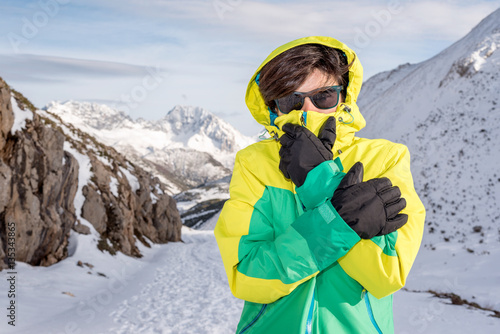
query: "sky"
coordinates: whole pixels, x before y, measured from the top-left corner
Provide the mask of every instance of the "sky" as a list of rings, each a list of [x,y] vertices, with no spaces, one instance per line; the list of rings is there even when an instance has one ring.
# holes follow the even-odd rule
[[[443,0],[434,1],[412,0],[297,1],[201,0],[172,1],[166,0],[2,0],[0,7],[0,76],[12,87],[21,92],[39,108],[54,100],[61,101],[74,100],[102,103],[126,112],[132,119],[158,120],[176,105],[200,106],[219,116],[247,135],[254,135],[263,129],[249,114],[244,101],[246,87],[257,66],[278,46],[298,38],[313,35],[331,36],[342,41],[356,51],[363,66],[365,80],[379,72],[393,69],[404,63],[416,63],[429,59],[464,36],[485,17],[500,6],[499,1]]]

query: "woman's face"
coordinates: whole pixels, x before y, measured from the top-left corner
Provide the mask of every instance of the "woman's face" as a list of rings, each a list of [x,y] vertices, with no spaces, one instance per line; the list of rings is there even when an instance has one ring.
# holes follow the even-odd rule
[[[315,69],[306,79],[300,87],[298,87],[297,92],[309,92],[318,88],[329,86],[338,85],[338,83],[334,79],[330,79],[325,73],[317,69]],[[339,97],[340,101],[335,107],[328,109],[320,109],[314,106],[312,102],[309,97],[306,97],[303,105],[301,109],[303,111],[313,111],[321,113],[327,114],[335,112],[338,106],[342,101],[341,97]],[[278,116],[284,115],[278,109]]]

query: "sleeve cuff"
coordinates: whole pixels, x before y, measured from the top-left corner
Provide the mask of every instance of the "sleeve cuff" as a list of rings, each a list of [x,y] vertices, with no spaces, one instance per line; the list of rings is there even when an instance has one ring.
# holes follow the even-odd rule
[[[342,172],[343,168],[339,157],[334,160],[326,161],[317,166],[309,172],[304,183],[301,187],[296,188],[297,195],[307,211],[308,210],[314,209],[332,198],[334,192],[340,183],[345,174]]]
[[[319,269],[322,270],[329,266],[347,253],[361,238],[347,225],[334,208],[330,201],[326,201],[315,209],[303,215],[291,225],[306,241]]]

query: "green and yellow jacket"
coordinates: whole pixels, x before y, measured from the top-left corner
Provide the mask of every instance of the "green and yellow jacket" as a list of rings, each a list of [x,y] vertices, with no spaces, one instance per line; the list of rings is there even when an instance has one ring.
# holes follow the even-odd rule
[[[326,37],[307,37],[289,43],[273,51],[258,69],[248,85],[246,103],[255,119],[266,127],[272,138],[258,142],[238,152],[230,185],[230,198],[224,206],[214,231],[222,257],[231,290],[235,297],[246,301],[236,333],[393,333],[392,294],[403,286],[417,254],[423,233],[425,210],[415,191],[410,170],[410,154],[405,146],[380,139],[372,140],[355,137],[355,133],[366,125],[356,103],[362,82],[362,67],[354,52],[339,41]],[[308,43],[318,43],[342,50],[352,64],[345,102],[332,114],[297,111],[275,118],[265,105],[258,87],[258,75],[262,66],[279,54],[293,47]],[[343,221],[329,201],[344,174],[356,161],[361,161],[365,167],[364,180],[387,176],[400,190],[408,205],[402,212],[408,215],[408,223],[396,232],[366,240],[362,239]],[[337,139],[333,148],[334,160],[322,163],[309,173],[304,184],[299,188],[283,176],[279,168],[279,155],[280,143],[275,139],[282,135],[281,126],[287,123],[302,124],[317,135],[327,117],[336,117]]]

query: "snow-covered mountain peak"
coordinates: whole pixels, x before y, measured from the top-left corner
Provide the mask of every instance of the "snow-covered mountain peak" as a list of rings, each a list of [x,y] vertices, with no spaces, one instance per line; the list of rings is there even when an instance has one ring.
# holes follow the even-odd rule
[[[486,46],[491,46],[495,45],[495,50],[498,46],[500,30],[500,8],[499,8],[484,19],[477,25],[465,36],[436,56],[435,58],[442,55],[458,57],[463,57],[476,51]]]
[[[479,24],[474,27],[471,31],[465,38],[480,39],[486,38],[493,33],[494,34],[500,32],[500,8],[499,8],[483,19]]]
[[[498,62],[498,60],[493,61],[492,56],[496,53],[497,58],[500,47],[500,8],[485,18],[465,36],[435,56],[419,64],[403,64],[392,70],[379,73],[368,79],[363,85],[362,91],[364,103],[368,103],[369,99],[374,101],[385,93],[393,95],[396,90],[403,96],[411,96],[413,91],[424,86],[428,86],[437,89],[458,77],[469,78],[479,71],[484,69],[485,64],[489,62]],[[441,97],[438,92],[434,96]]]
[[[162,127],[171,131],[176,136],[176,140],[185,142],[186,146],[206,152],[218,151],[222,153],[234,153],[254,141],[246,137],[241,134],[232,126],[215,115],[203,108],[198,107],[177,105],[171,110],[166,115],[162,120]]]
[[[57,114],[64,119],[76,125],[81,123],[98,130],[105,129],[110,130],[116,127],[128,127],[132,126],[133,121],[127,114],[122,111],[117,110],[106,105],[90,102],[83,102],[70,100],[65,102],[53,101],[43,108],[45,110],[49,110]]]
[[[166,120],[171,121],[169,122],[176,121],[181,122],[185,124],[192,124],[201,120],[208,118],[213,118],[214,115],[203,108],[199,107],[192,106],[176,105],[173,109],[168,112],[164,118]]]
[[[199,107],[177,105],[165,115],[162,121],[169,124],[172,131],[176,134],[194,134],[204,130],[207,125],[218,121],[215,116],[204,109]]]
[[[451,101],[456,102],[458,106],[462,106],[475,96],[472,92],[477,90],[479,94],[491,100],[490,95],[497,91],[494,87],[498,86],[500,58],[500,8],[480,22],[471,32],[455,43],[435,56],[421,63],[401,66],[396,69],[378,74],[372,77],[364,83],[359,101],[364,116],[368,116],[366,129],[362,133],[374,131],[388,131],[395,136],[401,136],[407,133],[407,122],[417,123],[424,122],[430,113],[436,113],[436,109],[444,110],[444,105]],[[377,117],[370,117],[369,112],[373,111],[378,113]],[[387,117],[379,117],[382,110],[387,113]],[[406,109],[416,110],[411,113]]]
[[[472,29],[470,33],[437,56],[450,61],[453,61],[451,65],[446,67],[449,71],[440,83],[440,87],[448,82],[457,76],[470,78],[478,72],[485,69],[484,67],[489,62],[493,62],[498,64],[499,55],[497,50],[500,49],[500,9],[498,9],[480,22],[476,27]],[[486,71],[490,70],[486,67]]]
[[[165,183],[171,186],[169,193],[173,194],[191,187],[229,175],[234,162],[235,152],[255,141],[241,134],[229,124],[203,108],[188,106],[177,106],[168,112],[165,117],[157,121],[150,121],[142,119],[132,120],[129,116],[122,112],[105,105],[93,103],[69,101],[64,103],[54,101],[44,109],[57,115],[67,122],[97,138],[108,145],[113,147],[139,165],[156,175]]]

